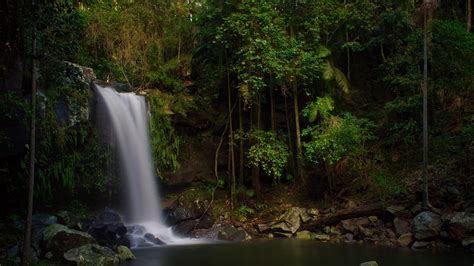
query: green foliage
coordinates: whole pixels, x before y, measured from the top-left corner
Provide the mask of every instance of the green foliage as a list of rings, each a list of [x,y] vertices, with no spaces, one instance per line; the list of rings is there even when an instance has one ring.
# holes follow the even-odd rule
[[[373,132],[374,124],[367,119],[362,118],[358,118],[347,112],[343,117],[331,116],[324,120],[321,124],[308,127],[302,131],[302,135],[311,139],[304,144],[305,152],[305,156],[308,161],[312,163],[324,163],[331,165],[339,161],[342,157],[346,156],[350,157],[363,152],[366,141],[373,139]]]
[[[151,108],[150,128],[151,136],[151,148],[156,167],[157,167],[156,171],[160,174],[163,171],[175,171],[179,166],[178,159],[180,147],[182,140],[178,135],[174,128],[173,121],[171,115],[173,114],[172,107],[176,98],[171,95],[155,90],[147,90],[147,98]],[[182,109],[176,108],[178,110],[184,112]],[[179,103],[175,106],[179,107]]]
[[[244,204],[240,206],[237,213],[238,213],[238,220],[242,222],[245,222],[248,218],[254,214],[255,214],[255,210],[251,208]]]
[[[325,117],[329,117],[330,113],[334,110],[334,102],[331,97],[327,96],[322,98],[318,97],[316,101],[313,101],[307,104],[307,105],[302,111],[302,116],[308,118],[309,122],[313,122],[317,119],[318,115],[324,118]]]
[[[373,181],[380,198],[384,200],[395,197],[399,197],[407,194],[408,191],[406,187],[394,177],[391,177],[382,171],[381,171],[373,176]]]
[[[267,175],[274,178],[275,180],[279,181],[283,174],[283,171],[289,156],[287,148],[284,142],[277,137],[275,133],[261,130],[254,130],[249,133],[244,135],[244,137],[251,140],[253,144],[247,152],[248,164],[259,168]],[[235,134],[237,140],[240,135],[239,132]]]

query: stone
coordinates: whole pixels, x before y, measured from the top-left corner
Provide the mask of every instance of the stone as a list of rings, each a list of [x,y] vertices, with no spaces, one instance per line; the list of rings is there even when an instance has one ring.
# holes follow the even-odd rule
[[[200,219],[188,220],[183,221],[177,224],[172,227],[173,231],[178,235],[185,237],[192,237],[194,233],[193,232],[194,230],[199,229],[207,229],[212,227],[214,223],[214,218],[208,215],[203,215]]]
[[[165,208],[163,212],[165,221],[168,225],[172,226],[177,224],[186,220],[191,220],[198,219],[203,216],[206,211],[207,206],[204,202],[197,200],[191,201],[182,196],[181,196],[169,207]]]
[[[234,226],[230,225],[226,225],[218,231],[218,235],[217,238],[218,240],[231,241],[243,241],[247,239],[247,235],[246,231],[241,228],[235,228]]]
[[[351,219],[347,219],[349,220],[344,220],[341,222],[343,229],[347,232],[354,234],[358,234],[359,230],[359,228],[356,223]]]
[[[311,232],[306,230],[302,231],[300,231],[296,233],[295,237],[298,239],[307,240],[311,240],[312,238],[313,237]]]
[[[58,217],[58,223],[65,225],[69,225],[70,224],[72,220],[71,216],[68,211],[63,210],[56,212],[56,216]]]
[[[390,213],[395,216],[396,216],[402,213],[405,209],[405,207],[398,205],[391,205],[393,206],[388,206],[386,209],[386,211]]]
[[[163,241],[156,237],[152,234],[150,233],[146,233],[144,236],[145,239],[152,243],[156,245],[161,245],[166,244]]]
[[[71,249],[64,253],[63,258],[68,262],[74,263],[77,265],[109,265],[118,264],[120,261],[119,257],[111,249],[95,244],[88,244],[75,248]]]
[[[122,246],[128,244],[123,240],[128,231],[127,227],[122,223],[122,219],[120,215],[114,211],[108,208],[107,208],[94,218],[87,227],[88,227],[87,232],[95,238],[100,245],[109,247],[111,249],[115,249],[119,244],[119,239]]]
[[[378,266],[378,263],[375,261],[367,261],[369,262],[364,262],[359,265],[361,266]]]
[[[431,243],[426,241],[415,241],[412,246],[412,249],[421,249],[428,248]]]
[[[370,237],[369,238],[373,236],[374,234],[375,233],[371,230],[367,228],[360,226],[358,227],[361,234],[366,237]]]
[[[310,208],[308,209],[307,210],[307,214],[313,217],[318,217],[320,215],[320,211],[318,209],[314,208]]]
[[[400,246],[404,246],[405,247],[410,245],[413,241],[413,235],[411,233],[407,233],[402,235],[398,238],[398,242]]]
[[[466,235],[474,233],[474,213],[464,212],[458,212],[450,219],[449,224],[449,229],[450,231],[456,238],[461,239],[465,237]]]
[[[396,237],[395,231],[394,233],[391,229],[387,229],[385,233],[386,233],[386,236],[390,239],[395,239]]]
[[[257,231],[261,233],[263,233],[269,230],[270,230],[270,226],[267,224],[257,224]]]
[[[368,218],[371,223],[376,224],[378,221],[378,217],[376,216],[369,216]]]
[[[279,233],[283,235],[287,235],[289,234],[290,236],[296,232],[299,228],[301,226],[302,218],[301,220],[301,215],[307,211],[303,208],[296,207],[292,207],[286,211],[283,215],[279,217],[278,221],[272,225],[271,226],[271,230],[275,233]]]
[[[331,235],[335,235],[337,236],[341,235],[341,232],[339,228],[337,227],[333,227],[335,226],[331,227],[330,226],[329,232]]]
[[[393,220],[394,228],[395,226],[395,231],[397,235],[401,235],[406,234],[410,232],[410,223],[406,220],[397,217]]]
[[[438,235],[441,231],[442,223],[441,217],[437,214],[427,211],[425,211],[420,213],[414,218],[411,226],[411,230],[416,240],[422,240],[434,237]]]
[[[96,243],[94,239],[90,234],[83,232],[71,229],[63,225],[57,224],[52,224],[45,228],[43,232],[43,241],[45,248],[46,252],[51,252],[54,259],[61,258],[65,252],[71,249],[79,247],[88,244]]]
[[[474,244],[474,237],[472,237],[462,240],[462,245],[465,247],[467,247],[473,244]]]
[[[317,234],[313,234],[313,238],[316,240],[321,241],[328,241],[330,240],[330,236],[326,234],[325,234],[315,233]]]
[[[118,246],[117,249],[117,257],[118,257],[120,261],[124,261],[133,260],[137,258],[133,254],[128,247],[124,246]]]

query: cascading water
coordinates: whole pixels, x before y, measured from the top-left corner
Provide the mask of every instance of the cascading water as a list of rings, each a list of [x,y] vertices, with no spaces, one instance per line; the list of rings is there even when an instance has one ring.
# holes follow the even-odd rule
[[[128,213],[125,218],[127,222],[133,230],[130,235],[132,247],[152,245],[153,244],[144,238],[145,233],[150,233],[152,234],[167,244],[175,244],[188,243],[190,240],[179,238],[173,235],[171,228],[167,228],[164,224],[161,215],[160,199],[157,188],[156,179],[153,170],[148,129],[147,106],[145,98],[133,93],[120,93],[109,87],[103,87],[99,85],[95,85],[95,90],[98,96],[98,106],[103,110],[112,128],[112,134],[113,144],[118,150],[121,170],[126,181],[128,200]]]

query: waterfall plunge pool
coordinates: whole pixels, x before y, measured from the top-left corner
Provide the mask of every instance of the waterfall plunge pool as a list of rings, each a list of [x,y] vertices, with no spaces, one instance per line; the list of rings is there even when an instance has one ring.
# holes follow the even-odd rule
[[[426,265],[433,266],[474,266],[474,255],[459,253],[436,253],[429,251],[413,251],[409,249],[363,245],[356,245],[334,244],[300,240],[264,240],[252,242],[236,243],[218,243],[194,245],[167,246],[137,249],[133,250],[137,259],[125,265],[136,265],[145,266],[149,265],[164,266],[190,266],[194,265],[213,266],[307,266],[352,266],[357,266],[366,261],[377,261],[380,266],[422,266]]]

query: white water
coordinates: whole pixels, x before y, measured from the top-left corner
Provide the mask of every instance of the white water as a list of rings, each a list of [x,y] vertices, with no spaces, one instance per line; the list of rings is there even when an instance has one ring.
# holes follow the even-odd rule
[[[158,192],[151,154],[149,137],[147,105],[144,97],[131,93],[119,93],[112,88],[95,85],[95,89],[98,96],[99,108],[104,108],[108,122],[112,125],[112,130],[113,145],[118,149],[121,171],[126,182],[128,208],[128,212],[125,217],[126,221],[129,225],[138,225],[143,226],[145,230],[141,230],[131,233],[132,243],[132,247],[137,246],[137,243],[144,242],[143,235],[146,233],[151,233],[163,241],[168,244],[187,244],[192,240],[179,238],[173,235],[172,230],[164,225],[161,215],[161,211],[160,200]]]

